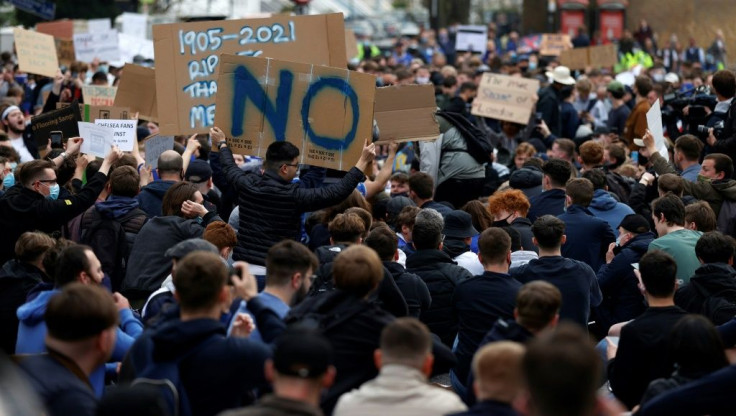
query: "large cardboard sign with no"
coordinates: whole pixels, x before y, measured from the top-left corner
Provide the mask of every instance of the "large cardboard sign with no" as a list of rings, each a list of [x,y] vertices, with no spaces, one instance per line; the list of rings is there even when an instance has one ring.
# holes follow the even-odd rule
[[[217,95],[218,110],[214,122],[223,130],[234,153],[264,157],[268,145],[275,141],[288,141],[300,148],[300,163],[326,167],[341,170],[349,170],[360,157],[365,139],[370,139],[372,134],[373,111],[375,92],[375,78],[370,75],[337,68],[268,59],[222,55],[220,59],[219,91]]]
[[[134,113],[139,113],[139,118],[151,121],[158,121],[158,116],[156,94],[156,77],[154,69],[132,64],[126,64],[123,69],[115,99],[114,105],[117,107],[127,107]],[[171,110],[175,109],[175,105],[171,101],[167,101],[167,105]]]
[[[480,83],[477,96],[473,101],[471,114],[479,116],[509,121],[521,124],[528,124],[531,112],[535,105],[534,97],[540,87],[538,80],[487,73],[484,73]]]
[[[559,34],[543,34],[541,39],[539,51],[540,55],[554,56],[558,56],[565,50],[572,48],[572,44],[569,35]]]
[[[158,115],[161,135],[205,133],[213,126],[215,117],[215,94],[223,89],[218,87],[217,77],[221,54],[266,57],[343,68],[347,66],[345,31],[342,14],[305,16],[278,16],[262,19],[215,21],[159,25],[153,26],[154,48],[156,59],[156,95],[167,99],[159,101]]]
[[[403,141],[426,140],[436,139],[439,135],[439,125],[435,117],[435,113],[437,109],[433,85],[401,85],[379,88],[376,91],[375,116],[380,134],[380,140],[376,143],[383,144],[390,140]]]

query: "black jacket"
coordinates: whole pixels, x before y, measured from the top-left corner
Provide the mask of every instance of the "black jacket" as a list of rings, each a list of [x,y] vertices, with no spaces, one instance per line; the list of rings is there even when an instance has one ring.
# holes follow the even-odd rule
[[[736,157],[736,100],[732,101],[724,121],[724,128],[717,139],[718,139],[712,148],[713,152],[723,153],[731,157],[733,161]]]
[[[531,206],[528,213],[527,217],[532,223],[539,217],[546,215],[550,215],[557,216],[564,213],[565,191],[561,189],[550,189],[532,198],[530,201]]]
[[[574,204],[567,208],[566,212],[557,217],[565,222],[565,232],[567,239],[561,250],[564,257],[580,261],[589,265],[594,270],[598,270],[605,261],[605,255],[611,242],[615,242],[616,238],[611,227],[605,220],[595,217],[585,206]]]
[[[605,332],[613,324],[630,320],[640,315],[646,308],[644,298],[638,287],[638,281],[631,265],[639,262],[640,258],[648,251],[648,247],[655,237],[654,233],[648,232],[637,235],[621,248],[610,263],[601,265],[596,276],[603,295],[603,300],[601,304],[596,310],[597,322]]]
[[[106,183],[108,177],[100,171],[88,179],[87,185],[77,194],[63,199],[51,200],[38,193],[19,185],[14,186],[7,190],[0,200],[0,229],[2,233],[0,240],[0,264],[14,257],[14,244],[23,232],[36,230],[51,233],[60,230],[63,225],[93,205]]]
[[[421,315],[420,319],[429,327],[430,331],[440,337],[443,343],[448,346],[452,346],[458,329],[457,319],[452,314],[452,299],[456,287],[461,281],[473,277],[467,270],[459,266],[445,253],[439,250],[430,250],[418,250],[407,258],[406,265],[406,270],[419,276],[425,283],[432,297],[432,306]]]
[[[711,264],[704,264],[696,270],[694,275],[690,280],[688,284],[678,289],[675,295],[675,303],[689,313],[704,314],[703,306],[707,296],[723,298],[732,303],[736,302],[736,271],[732,266],[722,263],[713,263]],[[716,325],[720,325],[734,318],[734,316],[724,312],[713,316],[706,316]]]
[[[253,173],[249,174],[242,171],[234,162],[230,149],[224,147],[220,153],[220,161],[228,182],[234,185],[238,192],[240,223],[238,234],[238,243],[233,252],[233,259],[243,260],[249,263],[263,266],[268,249],[275,244],[284,239],[300,240],[301,230],[301,214],[325,208],[338,203],[345,199],[365,177],[361,171],[354,167],[338,182],[326,187],[315,189],[308,189],[284,180],[275,173],[267,170],[261,175]]]
[[[28,293],[38,284],[48,279],[45,273],[33,265],[13,259],[5,263],[0,270],[0,349],[9,355],[13,354],[15,350],[19,322],[16,313],[18,308],[25,303]]]
[[[526,218],[521,217],[516,219],[509,225],[514,229],[520,233],[521,239],[521,243],[523,250],[538,252],[538,247],[534,245],[532,240],[533,236],[531,229],[532,222]]]
[[[422,313],[430,308],[432,301],[430,293],[427,286],[421,278],[415,274],[407,272],[405,268],[401,264],[391,261],[383,261],[384,269],[388,270],[404,298],[408,308],[408,316],[414,317],[418,319]]]
[[[542,117],[553,135],[560,137],[562,128],[560,109],[561,100],[560,95],[553,85],[549,85],[549,86],[540,90],[538,94],[539,98],[536,105],[536,111],[542,113]]]

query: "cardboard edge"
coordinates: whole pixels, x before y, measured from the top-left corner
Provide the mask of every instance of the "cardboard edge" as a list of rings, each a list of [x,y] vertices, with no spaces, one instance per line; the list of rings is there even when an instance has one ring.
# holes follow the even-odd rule
[[[328,66],[347,69],[348,61],[346,46],[346,40],[344,20],[342,13],[325,14],[325,24],[327,29],[327,33],[330,61]]]
[[[174,35],[171,25],[153,25],[153,39],[158,39],[158,41],[154,41],[154,54],[156,58],[158,66],[163,66],[161,64],[164,60],[171,64],[172,74],[167,74],[164,76],[156,71],[155,82],[156,103],[157,107],[157,114],[159,122],[160,134],[165,135],[175,135],[180,134],[179,129],[180,103],[176,99],[177,94],[176,87],[176,83],[177,69],[175,63],[174,55],[175,51],[173,43]],[[166,97],[169,96],[174,98],[174,104],[169,106],[169,110],[173,107],[172,111],[166,111],[165,104],[157,97]]]

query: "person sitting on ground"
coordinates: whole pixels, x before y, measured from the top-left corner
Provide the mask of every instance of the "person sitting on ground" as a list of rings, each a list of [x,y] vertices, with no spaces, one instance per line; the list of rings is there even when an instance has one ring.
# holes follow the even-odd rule
[[[440,415],[465,410],[465,406],[456,394],[428,384],[428,378],[431,374],[434,360],[432,353],[432,337],[426,326],[414,318],[398,318],[386,326],[381,333],[380,348],[375,351],[374,358],[376,366],[380,369],[378,376],[374,379],[365,383],[359,388],[343,395],[337,403],[333,416],[355,416],[387,413],[406,415]]]
[[[618,226],[626,215],[634,214],[634,211],[627,205],[616,200],[608,191],[608,187],[605,174],[602,169],[593,169],[583,173],[582,177],[589,180],[593,185],[594,193],[588,209],[593,215],[606,221],[613,231],[615,237],[619,238],[618,230]]]
[[[413,205],[409,206],[406,206],[401,210],[396,219],[394,229],[399,240],[398,248],[404,252],[407,257],[412,254],[415,250],[412,243],[412,232],[417,214],[421,209]]]
[[[532,223],[539,217],[546,215],[551,215],[556,216],[562,214],[565,208],[565,186],[572,174],[572,169],[570,163],[566,161],[557,159],[551,159],[544,164],[542,169],[544,174],[542,183],[544,192],[530,200],[530,208],[527,217]]]
[[[443,233],[445,237],[442,250],[447,254],[459,265],[475,276],[483,273],[483,266],[478,259],[478,255],[470,250],[470,246],[473,236],[478,235],[478,231],[473,227],[471,215],[464,211],[460,210],[454,210],[445,216],[445,223]]]
[[[480,233],[473,237],[470,247],[473,252],[477,254],[478,250],[478,239],[481,232],[493,225],[494,219],[487,209],[483,202],[479,200],[473,200],[465,204],[461,209],[471,215],[473,227]]]
[[[684,223],[685,208],[680,198],[672,194],[668,194],[657,199],[652,202],[652,218],[659,237],[650,243],[649,251],[661,250],[671,255],[677,263],[677,279],[686,284],[700,264],[695,253],[695,245],[702,235],[702,232],[685,229]]]
[[[48,353],[29,357],[22,360],[20,365],[34,389],[42,399],[50,416],[61,416],[70,415],[91,416],[96,415],[97,398],[91,386],[91,374],[109,359],[115,347],[118,315],[112,296],[103,288],[79,283],[70,283],[49,300],[44,316],[48,331],[45,342]]]
[[[506,190],[497,192],[488,198],[488,210],[494,218],[493,226],[498,227],[504,227],[509,226],[518,231],[521,237],[522,250],[537,252],[537,247],[532,243],[531,221],[526,218],[530,208],[530,203],[522,191],[516,190]]]

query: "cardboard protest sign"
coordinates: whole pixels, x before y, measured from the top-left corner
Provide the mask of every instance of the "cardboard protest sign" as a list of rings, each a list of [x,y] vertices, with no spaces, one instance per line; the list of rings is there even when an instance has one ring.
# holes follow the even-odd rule
[[[220,61],[219,90],[217,96],[218,109],[214,121],[225,133],[233,152],[263,157],[269,144],[275,141],[289,141],[301,149],[299,162],[346,171],[359,159],[365,139],[371,137],[375,88],[375,78],[371,75],[349,71],[345,69],[267,59],[222,55]]]
[[[646,115],[648,125],[648,129],[652,134],[654,138],[656,147],[661,156],[665,158],[665,160],[669,160],[669,154],[666,145],[663,131],[661,109],[659,102],[659,100],[656,100]]]
[[[590,65],[589,54],[589,48],[574,48],[562,51],[560,55],[560,64],[566,66],[572,70],[579,69],[584,69]]]
[[[359,53],[357,39],[355,35],[354,31],[350,30],[351,29],[346,29],[346,56],[348,60],[358,57]]]
[[[163,152],[167,150],[172,150],[174,146],[174,136],[163,136],[155,135],[146,139],[144,143],[145,149],[145,157],[146,165],[151,166],[152,170],[157,168],[158,159]]]
[[[615,66],[618,62],[616,49],[613,44],[581,48],[575,48],[562,51],[560,55],[560,63],[572,69],[584,69],[587,67],[594,67],[599,68]]]
[[[457,51],[469,51],[484,54],[487,50],[487,27],[478,25],[468,25],[462,26],[462,25],[457,28],[455,47]]]
[[[59,38],[54,38],[58,60],[59,64],[68,66],[75,61],[75,54],[74,45],[72,40],[63,39]]]
[[[136,37],[126,34],[120,33],[118,36],[120,51],[120,60],[128,64],[134,62],[135,57],[139,56],[145,59],[154,59],[154,50],[153,41]]]
[[[91,33],[87,33],[75,34],[73,38],[75,51],[76,60],[84,62],[91,62],[96,58],[105,62],[117,61],[120,59],[120,55],[117,30],[112,30],[102,31]]]
[[[559,34],[543,34],[541,40],[539,49],[540,55],[559,56],[563,50],[566,50],[572,48],[572,44],[569,35]]]
[[[13,31],[19,66],[20,71],[51,77],[54,77],[59,67],[54,38],[52,36],[18,28]]]
[[[85,103],[96,106],[114,106],[117,87],[93,85],[83,85],[82,92]]]
[[[376,89],[376,97],[374,109],[374,116],[377,122],[380,134],[380,140],[376,143],[383,144],[390,140],[403,141],[426,140],[436,139],[439,135],[439,125],[435,117],[435,113],[437,109],[433,85],[400,85],[380,88]]]
[[[156,122],[158,118],[156,94],[156,79],[154,69],[132,64],[126,64],[123,69],[115,99],[115,107],[128,107],[132,113],[139,113],[139,118]],[[176,106],[170,100],[167,104],[173,109]]]
[[[529,121],[531,112],[535,105],[534,96],[539,88],[539,81],[534,79],[528,79],[489,73],[484,73],[479,86],[477,97],[473,100],[471,114],[479,116],[504,120],[526,125]]]
[[[80,151],[85,154],[90,154],[100,158],[104,158],[111,147],[113,143],[113,131],[105,127],[86,122],[78,122],[79,136],[84,138]]]
[[[51,131],[56,131],[58,130],[63,132],[64,138],[75,137],[79,136],[79,132],[77,122],[81,120],[80,110],[76,100],[72,105],[59,109],[40,114],[31,118],[31,127],[37,146],[42,147],[46,147]]]
[[[143,14],[124,12],[122,15],[122,33],[131,36],[142,39],[146,39],[148,30],[148,16]]]
[[[47,34],[53,36],[57,38],[66,39],[72,39],[74,35],[74,22],[71,20],[60,20],[56,21],[48,22],[43,22],[37,23],[35,28],[37,32]]]
[[[137,120],[107,119],[97,119],[93,124],[113,130],[113,143],[119,147],[122,151],[132,151],[136,140],[136,136]]]
[[[342,67],[347,65],[344,21],[341,14],[278,16],[265,19],[234,20],[157,25],[153,26],[154,45],[156,60],[156,93],[158,97],[166,97],[166,102],[160,102],[158,109],[161,133],[165,135],[178,134],[205,133],[213,126],[215,109],[215,94],[219,91],[217,77],[221,54],[267,57],[319,65]]]

